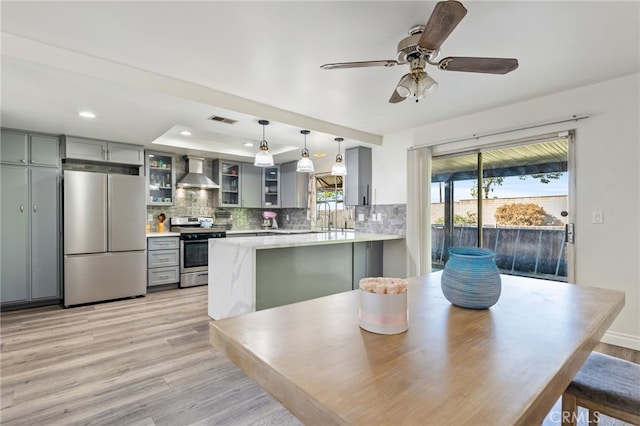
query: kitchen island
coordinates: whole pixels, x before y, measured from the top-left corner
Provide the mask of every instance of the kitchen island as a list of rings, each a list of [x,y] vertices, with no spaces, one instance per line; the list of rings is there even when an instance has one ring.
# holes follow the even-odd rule
[[[214,319],[222,319],[268,308],[351,290],[358,285],[359,279],[370,274],[402,277],[406,275],[405,245],[404,236],[398,235],[355,233],[347,231],[333,231],[301,234],[209,239],[208,315]]]

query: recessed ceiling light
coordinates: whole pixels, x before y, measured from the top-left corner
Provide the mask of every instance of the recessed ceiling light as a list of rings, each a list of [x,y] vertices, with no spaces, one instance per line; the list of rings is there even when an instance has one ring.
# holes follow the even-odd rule
[[[313,156],[318,157],[324,157],[325,155],[325,154],[321,152],[317,152],[313,154]]]
[[[78,115],[84,118],[95,118],[96,116],[95,114],[89,111],[82,111],[78,113]]]
[[[250,142],[245,142],[243,145],[246,147],[250,147],[254,146],[254,144]]]
[[[186,136],[190,136],[191,134],[192,133],[186,130],[184,130],[180,132],[181,135]]]

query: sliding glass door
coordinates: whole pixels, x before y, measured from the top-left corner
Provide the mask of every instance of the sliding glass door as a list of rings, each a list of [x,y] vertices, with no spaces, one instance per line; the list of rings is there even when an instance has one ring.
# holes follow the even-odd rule
[[[569,170],[568,166],[569,140],[567,136],[504,147],[483,149],[473,153],[432,158],[432,219],[432,268],[437,269],[442,268],[447,259],[447,248],[453,246],[476,246],[488,248],[494,251],[497,265],[502,273],[566,281],[568,274],[565,228],[569,217]]]

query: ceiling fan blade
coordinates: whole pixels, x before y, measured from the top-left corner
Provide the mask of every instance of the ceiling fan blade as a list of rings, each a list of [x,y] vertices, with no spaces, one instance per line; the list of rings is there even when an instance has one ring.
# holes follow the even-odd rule
[[[389,100],[389,103],[398,103],[405,100],[406,98],[407,97],[400,96],[397,91],[398,90],[394,89],[393,93]]]
[[[441,69],[447,71],[457,71],[496,74],[506,74],[518,68],[518,60],[510,58],[496,58],[474,57],[447,57],[438,62],[438,67]]]
[[[418,42],[419,46],[425,49],[432,50],[438,50],[443,43],[467,13],[466,8],[459,2],[455,0],[439,1],[435,7]]]
[[[395,60],[376,60],[372,61],[349,62],[341,63],[335,63],[325,64],[320,67],[322,69],[341,69],[352,68],[371,67],[375,67],[380,66],[389,67],[397,65],[399,63]]]

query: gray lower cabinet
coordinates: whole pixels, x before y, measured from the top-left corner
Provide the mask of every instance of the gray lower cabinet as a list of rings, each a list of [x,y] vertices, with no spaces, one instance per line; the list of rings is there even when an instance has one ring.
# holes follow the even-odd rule
[[[2,235],[1,244],[1,286],[0,301],[2,305],[60,299],[59,270],[60,259],[59,228],[59,173],[57,168],[20,166],[16,165],[2,164],[0,168],[1,181],[0,230]]]
[[[148,243],[147,259],[148,267],[148,287],[170,284],[179,283],[180,279],[179,268],[179,237],[153,237],[147,239]]]
[[[353,289],[359,288],[359,280],[366,277],[383,277],[383,259],[384,241],[368,241],[366,242],[359,242],[353,243]]]

